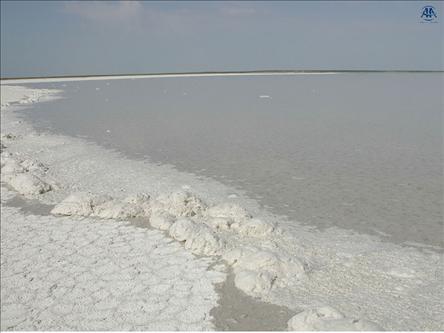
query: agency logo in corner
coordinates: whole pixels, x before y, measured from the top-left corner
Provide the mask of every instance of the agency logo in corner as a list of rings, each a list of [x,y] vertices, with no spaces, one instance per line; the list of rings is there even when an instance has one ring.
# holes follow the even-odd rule
[[[422,8],[420,12],[420,17],[422,22],[431,23],[436,23],[438,18],[438,14],[436,9],[434,6],[428,5],[423,7]]]

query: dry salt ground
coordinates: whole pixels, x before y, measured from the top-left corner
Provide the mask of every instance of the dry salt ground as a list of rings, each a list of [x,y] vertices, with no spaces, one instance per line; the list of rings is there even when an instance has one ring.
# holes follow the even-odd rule
[[[284,307],[288,311],[273,328],[296,330],[443,330],[443,254],[428,250],[385,243],[377,238],[335,228],[319,231],[270,214],[241,193],[216,181],[176,171],[172,166],[153,165],[145,161],[129,160],[120,154],[78,139],[35,132],[31,126],[19,118],[19,110],[26,104],[49,102],[57,96],[57,91],[30,89],[23,87],[2,85],[2,183],[7,187],[2,187],[1,296],[2,329],[155,329],[204,330],[217,328],[218,318],[212,318],[220,298],[215,289],[226,278],[227,266],[233,274],[234,286],[250,297]],[[51,206],[51,214],[26,214],[6,201],[14,196]],[[127,223],[131,219],[142,219],[153,229],[139,228]]]
[[[209,262],[205,259],[197,259],[159,231],[135,228],[124,223],[81,218],[58,218],[50,216],[25,215],[16,208],[2,206],[1,250],[2,280],[1,293],[1,330],[208,330],[214,328],[208,311],[217,305],[217,297],[212,284],[224,280],[224,274],[208,270]],[[2,187],[2,200],[12,194]]]

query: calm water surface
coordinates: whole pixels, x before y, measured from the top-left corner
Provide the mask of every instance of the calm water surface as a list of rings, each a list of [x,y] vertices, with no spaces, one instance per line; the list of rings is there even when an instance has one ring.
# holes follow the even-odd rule
[[[38,129],[87,138],[105,146],[115,148],[132,157],[148,156],[152,161],[174,164],[178,169],[212,177],[243,190],[273,211],[304,223],[322,227],[337,226],[373,233],[387,234],[388,239],[398,242],[410,241],[443,246],[443,152],[442,121],[443,105],[442,94],[443,88],[443,74],[339,74],[323,75],[246,77],[171,78],[32,84],[33,87],[60,88],[65,90],[64,99],[37,105],[23,113],[36,124]]]

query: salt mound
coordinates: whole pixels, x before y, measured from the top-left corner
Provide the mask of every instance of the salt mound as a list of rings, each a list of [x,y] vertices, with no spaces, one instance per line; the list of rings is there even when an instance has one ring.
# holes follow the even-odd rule
[[[216,255],[220,255],[225,247],[224,241],[219,238],[211,229],[204,225],[198,225],[198,229],[197,233],[191,235],[185,242],[185,248],[188,249],[195,254],[211,256]]]
[[[10,156],[5,154],[2,154],[1,161],[1,170],[2,174],[15,174],[22,173],[26,171],[20,164],[19,162]]]
[[[275,283],[280,286],[284,286],[288,283],[289,279],[296,278],[300,278],[304,277],[306,273],[306,269],[304,264],[295,258],[275,253],[271,251],[252,247],[243,247],[229,251],[223,255],[223,259],[227,261],[227,263],[233,267],[235,275],[235,285],[248,294],[253,295],[263,293],[267,293]]]
[[[160,230],[169,230],[169,229],[175,221],[173,216],[168,214],[160,214],[156,213],[151,215],[149,221],[152,227],[153,227]]]
[[[273,283],[276,277],[272,274],[268,272],[257,272],[250,270],[241,270],[236,273],[234,281],[237,288],[241,290],[250,295],[255,295],[267,292],[271,289]]]
[[[121,202],[117,200],[111,200],[103,203],[99,205],[92,207],[92,211],[91,216],[95,217],[99,217],[105,219],[122,219],[138,217],[145,216],[145,212],[143,208],[139,205],[131,203]]]
[[[189,192],[185,191],[180,191],[169,194],[161,195],[153,201],[151,207],[153,212],[165,212],[178,217],[190,217],[198,215],[202,215],[202,212],[206,209],[206,205],[201,199]]]
[[[144,206],[148,207],[150,199],[150,195],[149,195],[145,193],[137,193],[137,194],[129,196],[123,200],[123,202],[128,203]]]
[[[106,219],[123,219],[139,217],[146,217],[150,215],[150,206],[149,204],[150,196],[146,194],[141,193],[126,198],[122,201],[116,200],[110,200],[102,203],[93,207],[93,211],[90,216],[98,217]]]
[[[43,174],[44,173],[49,169],[47,166],[40,162],[36,160],[32,159],[25,159],[20,163],[23,168],[27,171],[30,172],[39,173]]]
[[[18,192],[23,195],[34,195],[46,193],[52,189],[50,185],[46,183],[38,177],[28,173],[20,173],[16,175],[11,175],[8,180],[9,184]]]
[[[169,231],[169,235],[176,240],[180,241],[184,241],[192,236],[193,233],[197,233],[197,224],[196,224],[190,220],[185,218],[180,218],[170,227]]]
[[[383,329],[376,324],[367,320],[346,318],[340,311],[328,306],[306,310],[292,317],[288,322],[288,330],[293,331],[382,331]]]
[[[113,200],[108,196],[94,196],[93,194],[84,192],[79,192],[73,194],[69,196],[60,203],[54,207],[54,209],[50,212],[55,215],[65,215],[69,216],[73,215],[82,216],[88,216],[93,213],[94,208],[108,201]]]
[[[246,220],[240,223],[236,223],[232,225],[232,229],[236,229],[242,234],[248,236],[261,237],[266,236],[270,234],[274,231],[275,227],[274,223],[264,221],[259,219],[252,219],[250,220]]]
[[[206,220],[205,221],[206,224],[212,228],[216,230],[226,230],[230,229],[231,223],[232,225],[232,220],[225,218],[215,217],[217,218],[210,218]]]
[[[236,204],[228,203],[224,203],[213,206],[207,209],[206,215],[213,218],[223,218],[232,220],[233,222],[240,223],[246,220],[251,218],[251,215],[242,207]]]
[[[182,218],[178,220],[170,227],[169,232],[170,236],[179,241],[185,241],[185,248],[188,249],[195,254],[202,255],[220,255],[226,244],[208,227],[202,224],[197,224],[188,219]]]

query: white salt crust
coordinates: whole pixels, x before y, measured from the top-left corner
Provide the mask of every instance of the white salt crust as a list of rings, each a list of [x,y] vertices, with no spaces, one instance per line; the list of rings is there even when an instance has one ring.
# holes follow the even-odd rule
[[[52,214],[87,217],[87,221],[102,218],[125,219],[129,217],[142,217],[147,219],[153,227],[164,231],[191,252],[202,255],[221,257],[234,269],[236,286],[250,295],[297,310],[314,309],[323,304],[331,304],[340,309],[346,319],[335,323],[346,330],[358,322],[367,323],[364,319],[347,319],[352,318],[366,318],[389,330],[435,330],[444,327],[441,312],[443,306],[442,277],[442,255],[382,242],[375,238],[338,229],[332,229],[321,232],[276,217],[259,208],[254,201],[244,197],[240,192],[211,180],[197,180],[194,176],[179,172],[167,166],[157,166],[146,163],[127,160],[117,153],[107,151],[78,139],[49,135],[36,135],[29,126],[17,120],[14,113],[2,110],[2,133],[11,133],[19,139],[4,141],[9,156],[13,155],[14,162],[7,162],[11,174],[28,174],[38,176],[53,187],[51,191],[33,196],[45,203],[57,204]],[[26,159],[39,160],[50,167],[40,175],[24,167],[20,161]],[[2,180],[8,183],[8,177],[4,177],[2,160]],[[9,88],[2,85],[2,95]],[[176,190],[181,184],[186,191]]]
[[[288,330],[291,331],[383,331],[382,327],[372,322],[361,319],[348,318],[336,309],[328,306],[306,310],[292,317],[288,322]]]
[[[225,273],[210,270],[211,261],[207,259],[197,259],[159,231],[134,227],[123,221],[107,221],[90,218],[25,215],[17,208],[5,206],[4,201],[15,195],[2,186],[1,234],[1,330],[86,331],[94,330],[101,331],[113,330],[126,331],[174,330],[197,331],[214,329],[210,310],[217,305],[218,296],[212,286],[225,280]]]
[[[1,166],[2,180],[4,180],[18,192],[23,195],[30,196],[42,194],[51,190],[52,186],[43,180],[44,175],[48,168],[41,163],[34,160],[26,159],[22,160],[14,158],[14,157],[6,152],[2,152],[1,157]]]

